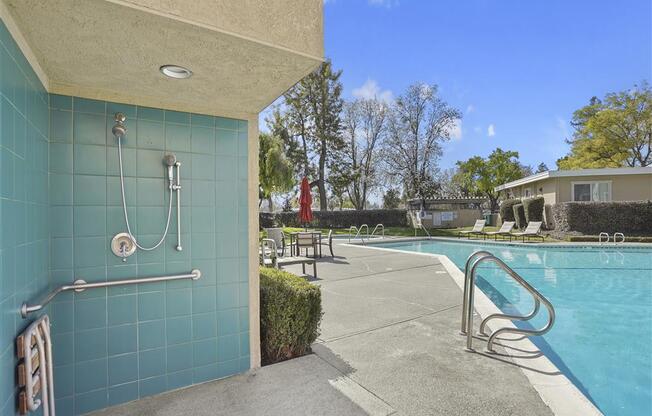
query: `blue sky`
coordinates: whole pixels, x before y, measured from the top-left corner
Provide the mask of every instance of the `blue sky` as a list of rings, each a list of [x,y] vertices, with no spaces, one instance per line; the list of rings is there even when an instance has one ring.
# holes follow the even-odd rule
[[[648,0],[565,0],[326,0],[324,6],[326,55],[343,74],[344,98],[372,94],[388,97],[399,95],[409,84],[419,81],[438,84],[443,98],[463,112],[464,117],[454,140],[446,144],[440,166],[446,168],[454,166],[455,162],[477,154],[485,156],[497,147],[519,151],[522,162],[536,166],[541,160],[554,169],[556,159],[566,154],[568,147],[563,140],[571,134],[569,122],[574,110],[587,103],[591,96],[627,89],[644,80],[652,81],[652,2]]]

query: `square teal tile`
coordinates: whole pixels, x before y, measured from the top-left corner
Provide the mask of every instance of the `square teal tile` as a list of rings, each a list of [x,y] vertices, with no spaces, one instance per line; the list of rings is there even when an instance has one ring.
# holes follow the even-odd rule
[[[238,148],[238,136],[237,132],[233,131],[220,129],[216,129],[216,155],[221,156],[228,156],[233,157],[237,156]]]
[[[140,380],[139,384],[140,398],[161,393],[167,390],[167,381],[166,376],[157,376],[159,377],[154,377],[143,380]]]
[[[193,342],[193,364],[195,367],[199,367],[217,362],[217,338],[211,338],[204,340]]]
[[[106,326],[106,301],[104,297],[92,299],[76,300],[74,305],[75,309],[75,331],[98,328]]]
[[[75,113],[79,112],[84,113],[92,113],[104,115],[106,112],[106,102],[97,100],[75,97],[73,97],[73,109]]]
[[[108,402],[109,406],[113,406],[131,401],[138,399],[138,382],[135,382],[118,385],[113,386],[108,389]]]
[[[191,131],[191,152],[207,155],[214,155],[216,146],[215,129],[211,128],[212,127],[197,126],[193,124]]]
[[[50,247],[51,265],[53,270],[72,269],[73,267],[73,240],[70,238],[52,238]]]
[[[165,373],[166,363],[166,350],[162,348],[160,349],[148,350],[139,352],[139,378],[142,379],[161,375]]]
[[[183,344],[170,345],[167,349],[167,372],[171,373],[191,368],[193,364],[193,349],[191,343],[187,343]]]
[[[137,207],[137,214],[138,234],[158,234],[162,233],[165,227],[168,211],[168,207]]]
[[[166,149],[169,151],[191,152],[190,137],[190,126],[186,125],[167,123],[165,124],[166,136]]]
[[[192,312],[193,314],[209,312],[215,311],[217,302],[216,299],[216,289],[212,287],[199,286],[192,289]]]
[[[188,315],[191,313],[191,289],[181,289],[179,290],[168,290],[166,293],[166,316],[169,317]]]
[[[106,357],[107,353],[107,333],[106,328],[102,327],[103,328],[81,331],[76,331],[74,335],[75,355],[75,359],[77,362],[84,361]]]
[[[89,392],[82,394],[77,394],[74,401],[75,407],[75,414],[79,415],[91,412],[92,411],[104,408],[107,406],[107,390],[103,388],[104,389]]]
[[[235,187],[236,183],[238,172],[237,163],[237,158],[233,156],[220,156],[222,155],[216,157],[216,180],[219,181],[230,183]]]
[[[198,340],[215,337],[217,336],[217,323],[216,312],[208,312],[210,313],[197,314],[192,316],[192,330],[193,340]]]
[[[49,104],[50,108],[64,110],[72,110],[72,96],[67,96],[55,94],[49,94]]]
[[[207,180],[215,180],[215,157],[212,155],[196,154],[192,154],[192,179]]]
[[[138,325],[138,350],[144,350],[164,347],[166,342],[166,325],[163,319],[151,321],[141,322]]]
[[[193,114],[195,113],[191,114],[191,124],[194,128],[194,126],[199,126],[214,127],[215,125],[215,117],[207,115],[199,114]]]
[[[138,127],[138,148],[145,149],[165,150],[165,123],[153,121],[140,118],[137,123]]]
[[[106,141],[107,123],[104,115],[79,113],[75,112],[73,126],[73,140],[75,144],[84,144],[105,145]]]
[[[72,237],[73,227],[73,206],[52,206],[50,209],[50,234],[52,238],[61,237]]]
[[[138,379],[138,355],[134,353],[111,357],[108,360],[108,379],[109,387],[134,381]]]
[[[69,111],[64,111],[53,109],[50,112],[50,119],[49,140],[52,142],[56,142],[73,143],[73,113]]]
[[[238,120],[238,130],[241,132],[247,132],[248,128],[248,121],[246,120]]]
[[[124,325],[114,326],[108,328],[108,354],[112,356],[137,351],[138,344],[137,331],[137,326],[134,324],[128,324]]]
[[[197,367],[193,369],[193,383],[201,383],[219,378],[219,364],[211,364],[201,367]]]
[[[75,175],[73,182],[74,192],[74,203],[77,205],[106,205],[106,176]]]
[[[70,332],[52,334],[53,353],[54,365],[57,367],[74,364],[75,358],[75,342],[74,333]],[[103,341],[107,341],[105,337]]]
[[[147,293],[140,293],[138,296],[138,317],[139,321],[144,321],[160,319],[164,318],[165,314],[165,297],[164,292],[149,292]]]
[[[215,245],[215,234],[211,233],[193,233],[191,236],[191,242],[192,246],[191,255],[192,259],[214,259],[217,255],[217,251]]]
[[[106,252],[108,248],[108,242],[106,237],[76,237],[74,244],[74,262],[75,268],[93,267],[106,265]]]
[[[163,159],[165,154],[162,150],[151,150],[137,149],[137,156],[136,164],[137,168],[137,177],[167,178],[167,172],[166,167],[163,163]]]
[[[108,102],[106,104],[106,111],[108,116],[113,117],[115,113],[119,112],[124,113],[128,120],[133,119],[137,117],[137,107],[134,105],[120,103]]]
[[[66,143],[50,143],[49,148],[50,167],[49,171],[53,173],[60,173],[69,174],[73,173],[73,145]]]
[[[106,175],[106,161],[107,159],[105,146],[74,144],[74,173],[77,174],[100,175]],[[52,162],[56,164],[56,160]]]
[[[222,378],[230,376],[238,373],[240,368],[240,359],[234,359],[229,361],[219,362],[218,365],[218,370],[216,378]]]
[[[215,183],[211,181],[193,180],[191,185],[192,189],[192,193],[191,198],[193,206],[214,206],[215,202]]]
[[[150,178],[137,178],[137,202],[138,206],[164,206],[164,198],[167,204],[169,195],[165,195],[168,191],[165,185],[163,178],[158,179]]]
[[[117,325],[137,322],[138,314],[138,295],[132,294],[130,295],[114,296],[110,296],[107,301],[108,311],[108,325]]]
[[[74,329],[74,315],[73,302],[69,301],[64,302],[56,302],[51,305],[51,330],[52,334],[60,334],[73,331]]]
[[[234,130],[238,130],[238,120],[234,119],[227,118],[221,117],[216,117],[216,127],[221,129]]]
[[[49,197],[51,205],[72,205],[73,201],[73,176],[68,174],[49,174],[49,180],[50,184],[49,189]]]
[[[106,232],[106,206],[75,206],[73,211],[74,219],[74,233],[75,237],[104,237]]]
[[[217,336],[231,335],[240,331],[239,324],[239,309],[228,309],[226,310],[221,310],[217,312]]]
[[[190,113],[174,111],[169,110],[165,110],[165,119],[166,123],[171,122],[171,123],[188,124],[190,123]]]
[[[240,356],[248,356],[249,354],[250,341],[248,329],[247,328],[247,332],[244,332],[240,333]],[[248,364],[247,367],[248,369]]]
[[[217,287],[217,306],[218,310],[234,308],[239,306],[239,284],[234,283],[232,284],[219,284]]]
[[[166,326],[166,339],[168,345],[172,345],[191,341],[192,333],[192,322],[190,316],[186,316],[178,318],[168,318]]]
[[[59,366],[55,367],[54,372],[54,381],[55,397],[62,397],[71,396],[74,392],[74,365],[67,365],[63,366]],[[57,402],[56,407],[56,411],[61,411]]]
[[[164,115],[164,110],[160,109],[138,106],[138,118],[143,119],[163,122],[165,120]]]
[[[75,392],[79,394],[106,387],[107,383],[107,358],[103,358],[101,359],[75,363]]]
[[[240,349],[239,344],[239,337],[236,333],[235,335],[222,336],[217,338],[218,356],[218,361],[221,362],[232,360],[238,358]]]
[[[172,373],[167,375],[167,381],[168,389],[171,390],[182,388],[191,385],[193,382],[193,370],[185,370],[180,372]]]

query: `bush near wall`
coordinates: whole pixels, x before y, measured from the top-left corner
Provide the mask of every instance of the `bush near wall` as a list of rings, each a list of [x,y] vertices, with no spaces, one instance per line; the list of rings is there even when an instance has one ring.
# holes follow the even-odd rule
[[[352,225],[359,226],[366,223],[372,229],[377,224],[382,224],[386,227],[404,227],[408,226],[407,213],[404,209],[379,209],[375,210],[365,210],[359,211],[355,210],[335,211],[313,211],[314,220],[309,224],[310,227],[323,228],[348,228]],[[276,227],[302,227],[305,225],[299,222],[298,212],[281,212],[279,213],[260,213],[260,225],[263,228]]]
[[[260,272],[260,323],[262,360],[265,365],[303,355],[310,350],[310,345],[319,337],[319,326],[322,315],[320,288],[293,274],[276,269],[261,267]]]
[[[530,223],[532,221],[543,221],[544,208],[545,204],[545,199],[542,197],[532,197],[534,198],[529,198],[522,201],[526,223]]]
[[[518,203],[518,204],[513,205],[513,213],[517,228],[521,229],[526,227],[527,221],[526,222],[524,207],[522,203]]]
[[[556,232],[578,232],[584,234],[597,235],[601,232],[613,233],[619,232],[641,236],[652,236],[652,201],[632,201],[630,202],[571,202],[557,203],[552,206],[553,218]]]
[[[522,202],[518,199],[507,199],[502,202],[500,206],[500,216],[502,222],[511,221],[515,221],[514,211],[513,210],[513,206]]]

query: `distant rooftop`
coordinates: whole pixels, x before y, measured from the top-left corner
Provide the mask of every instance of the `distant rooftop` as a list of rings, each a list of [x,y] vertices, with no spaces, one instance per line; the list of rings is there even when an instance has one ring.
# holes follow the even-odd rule
[[[543,172],[532,175],[497,186],[494,190],[499,191],[550,178],[559,177],[605,176],[652,174],[652,166],[647,167],[635,167],[613,168],[588,169],[574,170],[555,170]]]

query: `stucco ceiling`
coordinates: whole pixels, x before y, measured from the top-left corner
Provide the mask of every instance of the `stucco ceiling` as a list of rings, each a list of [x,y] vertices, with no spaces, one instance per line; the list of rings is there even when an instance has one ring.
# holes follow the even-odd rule
[[[49,92],[211,114],[233,115],[257,113],[310,71],[320,62],[323,51],[322,41],[321,0],[313,0],[295,3],[285,0],[269,0],[285,8],[286,21],[278,11],[265,20],[267,26],[255,24],[263,18],[251,12],[260,1],[244,0],[242,9],[231,6],[240,3],[213,0],[185,1],[165,1],[47,0],[3,0],[7,8],[47,78]],[[175,64],[189,67],[194,73],[190,79],[176,80],[164,77],[157,69],[164,64]],[[309,25],[299,25],[301,12],[314,16]],[[211,5],[218,7],[210,16]]]

